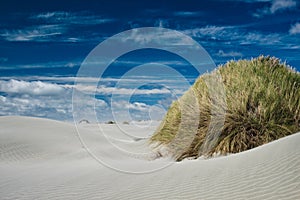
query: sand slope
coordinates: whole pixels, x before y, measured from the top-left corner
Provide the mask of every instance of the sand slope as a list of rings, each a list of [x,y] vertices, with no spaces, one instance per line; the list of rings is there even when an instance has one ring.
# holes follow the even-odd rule
[[[176,163],[152,173],[138,174],[122,173],[102,165],[89,155],[80,142],[74,125],[50,120],[24,117],[0,117],[0,199],[273,199],[300,199],[300,133],[299,133],[243,153],[207,160],[193,160]],[[148,155],[135,158],[129,157],[130,153],[123,155],[112,149],[103,136],[98,134],[96,128],[89,125],[85,125],[80,128],[80,133],[84,135],[84,140],[94,152],[99,151],[103,159],[118,160],[119,169],[126,168],[129,162],[131,167],[139,162],[148,162],[150,166],[157,161],[148,161],[152,154],[143,141],[138,141],[119,133],[116,125],[106,125],[103,129],[114,137],[113,141],[117,144],[133,151],[145,151]],[[127,125],[128,130],[135,132],[133,128]],[[101,154],[104,149],[109,149],[107,153]]]

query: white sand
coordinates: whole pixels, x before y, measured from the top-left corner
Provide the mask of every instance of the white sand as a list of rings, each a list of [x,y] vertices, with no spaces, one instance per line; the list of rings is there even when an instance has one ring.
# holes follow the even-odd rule
[[[243,153],[207,160],[188,160],[178,163],[170,163],[165,159],[160,159],[153,161],[149,161],[154,155],[143,140],[132,139],[138,137],[146,137],[153,131],[155,127],[136,129],[131,125],[123,125],[122,128],[131,133],[133,137],[123,135],[116,125],[106,125],[102,126],[104,133],[112,138],[111,142],[118,147],[126,149],[128,153],[118,150],[108,142],[95,125],[80,125],[79,131],[84,143],[88,146],[90,151],[101,160],[117,169],[114,170],[99,163],[83,148],[80,142],[74,125],[50,120],[24,117],[0,117],[0,199],[124,199],[128,200],[137,199],[228,199],[232,200],[239,199],[300,199],[300,132],[293,135]],[[167,163],[169,166],[151,173],[141,174],[122,173],[117,170],[123,170],[140,172],[147,171],[166,166]],[[137,157],[136,152],[142,153]]]

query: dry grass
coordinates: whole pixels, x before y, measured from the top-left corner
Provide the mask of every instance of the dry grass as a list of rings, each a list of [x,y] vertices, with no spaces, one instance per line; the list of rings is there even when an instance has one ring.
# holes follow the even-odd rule
[[[173,103],[165,117],[160,127],[152,137],[150,141],[158,150],[162,147],[178,161],[188,157],[197,157],[202,156],[209,157],[215,154],[225,155],[229,153],[238,153],[267,143],[300,131],[300,74],[276,58],[262,56],[251,60],[230,61],[213,72],[209,74],[205,74],[199,77],[187,93],[183,95],[180,100]],[[222,88],[215,86],[210,80],[217,80],[219,74],[225,91],[222,96]],[[195,119],[197,122],[197,128],[193,127]],[[193,102],[193,97],[196,102]]]

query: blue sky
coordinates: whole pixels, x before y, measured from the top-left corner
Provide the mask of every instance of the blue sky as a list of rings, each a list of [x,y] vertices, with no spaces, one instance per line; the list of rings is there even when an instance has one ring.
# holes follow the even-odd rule
[[[43,117],[61,120],[72,120],[72,89],[74,89],[74,79],[81,64],[90,51],[107,38],[126,30],[143,27],[162,27],[176,30],[188,35],[198,42],[205,48],[216,64],[224,63],[229,60],[256,57],[262,54],[276,56],[300,71],[300,2],[295,0],[221,0],[199,1],[194,0],[176,1],[61,1],[1,1],[0,12],[0,115],[23,115]],[[127,102],[125,97],[132,93],[130,86],[130,79],[124,88],[113,89],[123,73],[136,66],[154,61],[169,65],[185,75],[191,83],[199,74],[192,70],[186,61],[169,53],[148,49],[129,53],[117,59],[105,74],[105,78],[99,84],[96,96],[98,105],[96,108],[99,121],[105,121],[113,118],[110,111],[112,91],[121,97],[112,104],[121,109],[125,107],[131,111],[133,120],[153,118],[160,118],[176,95],[169,91],[166,85],[174,88],[179,96],[186,89],[173,78],[164,76],[158,77],[142,76],[149,83],[137,89]],[[94,106],[87,103],[86,110],[92,110]]]

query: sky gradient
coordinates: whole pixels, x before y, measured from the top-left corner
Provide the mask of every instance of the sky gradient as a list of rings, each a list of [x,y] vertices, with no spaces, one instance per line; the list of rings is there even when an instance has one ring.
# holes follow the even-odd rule
[[[248,59],[262,55],[268,55],[275,56],[300,71],[300,2],[295,0],[222,0],[200,1],[193,0],[177,1],[78,1],[1,1],[0,5],[0,115],[25,115],[72,121],[72,91],[76,74],[82,62],[93,48],[106,39],[116,34],[133,28],[150,27],[160,27],[177,30],[191,37],[202,45],[217,65],[224,63],[229,60]],[[167,81],[176,91],[179,96],[185,89],[176,80],[169,77],[162,76],[156,79],[150,76],[143,76],[149,83],[140,88],[135,89],[133,96],[129,81],[123,88],[114,89],[115,85],[123,74],[136,66],[153,61],[168,65],[182,73],[193,83],[198,74],[189,68],[189,63],[174,55],[161,51],[146,49],[140,51],[132,52],[118,58],[106,73],[105,78],[99,84],[96,96],[99,121],[105,121],[113,118],[110,108],[112,92],[124,97],[131,94],[130,101],[123,101],[121,97],[114,103],[117,108],[126,108],[132,111],[134,120],[154,118],[160,118],[175,97],[165,86]],[[92,110],[94,106],[87,103],[87,108]]]

